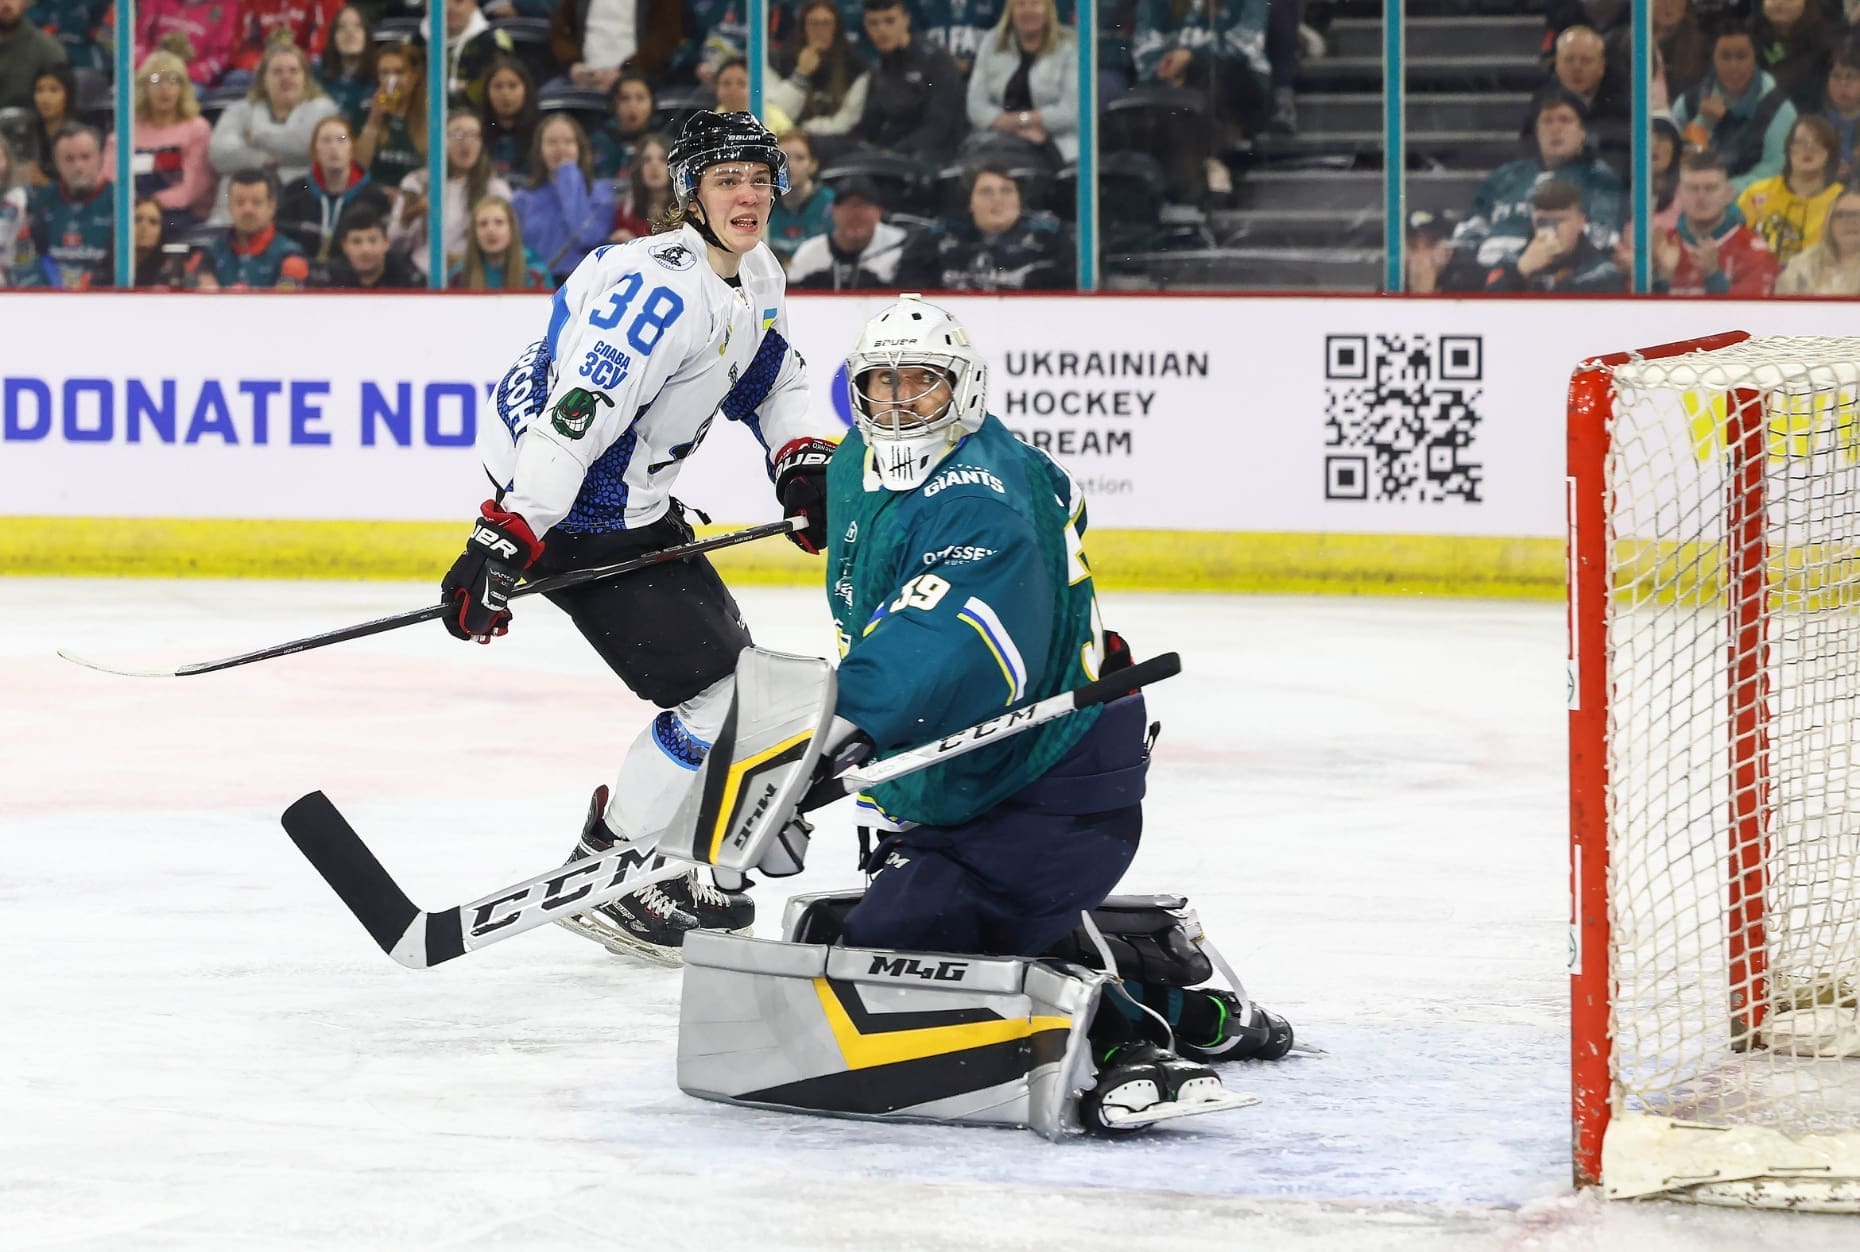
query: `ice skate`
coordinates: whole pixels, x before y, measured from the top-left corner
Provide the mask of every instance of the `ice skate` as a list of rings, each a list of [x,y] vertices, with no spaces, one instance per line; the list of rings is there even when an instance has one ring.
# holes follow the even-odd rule
[[[1259,1097],[1227,1091],[1214,1071],[1204,1064],[1186,1059],[1154,1043],[1143,1041],[1114,1047],[1101,1059],[1096,1084],[1080,1096],[1079,1116],[1084,1129],[1090,1134],[1115,1135],[1130,1133],[1165,1120],[1257,1104]]]
[[[1232,991],[1202,986],[1184,991],[1185,1007],[1175,1031],[1175,1048],[1184,1058],[1209,1063],[1249,1059],[1279,1060],[1294,1047],[1294,1033],[1290,1023],[1253,1002],[1244,1002]]]
[[[654,883],[589,910],[559,920],[558,924],[594,940],[615,954],[675,967],[682,964],[681,952],[685,934],[703,924],[680,889],[686,887],[690,874],[686,878]],[[576,847],[567,863],[610,851],[616,842],[602,819],[607,806],[609,791],[605,785],[596,788]],[[728,914],[729,904],[713,906],[705,904],[720,916]],[[637,857],[639,864],[662,859],[645,852]]]

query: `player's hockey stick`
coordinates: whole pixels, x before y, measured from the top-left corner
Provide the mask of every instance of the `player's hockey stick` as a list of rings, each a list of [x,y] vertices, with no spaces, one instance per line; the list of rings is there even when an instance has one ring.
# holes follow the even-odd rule
[[[91,660],[61,648],[57,655],[78,665],[114,675],[134,677],[179,677],[203,674],[300,653],[393,630],[416,623],[435,620],[456,611],[456,604],[440,604],[388,616],[225,658],[186,664],[170,669],[144,669],[116,666]],[[510,598],[559,591],[690,556],[797,530],[806,525],[806,518],[795,517],[672,546],[613,564],[572,571],[524,583],[508,594]]]
[[[320,791],[307,794],[285,810],[281,823],[296,846],[391,959],[412,969],[429,968],[570,914],[592,908],[654,882],[682,875],[690,866],[677,860],[646,870],[620,845],[610,852],[557,867],[457,907],[430,913],[414,905],[328,798]],[[915,749],[837,774],[812,789],[799,807],[805,811],[984,746],[1179,673],[1179,656],[1167,652],[1097,681],[975,725]]]

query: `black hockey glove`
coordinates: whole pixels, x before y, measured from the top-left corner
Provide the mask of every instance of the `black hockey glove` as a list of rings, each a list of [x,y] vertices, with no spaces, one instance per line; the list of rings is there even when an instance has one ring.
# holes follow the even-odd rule
[[[542,554],[543,546],[520,515],[500,510],[494,502],[486,501],[481,510],[483,519],[476,524],[464,550],[442,580],[442,600],[456,604],[456,611],[440,619],[455,638],[483,643],[507,633],[512,614],[507,605],[508,594],[516,587],[523,571]]]
[[[775,462],[775,490],[786,517],[805,517],[805,528],[790,533],[788,538],[808,554],[819,554],[828,543],[826,478],[828,465],[836,445],[817,438],[803,438],[790,441],[779,450]]]

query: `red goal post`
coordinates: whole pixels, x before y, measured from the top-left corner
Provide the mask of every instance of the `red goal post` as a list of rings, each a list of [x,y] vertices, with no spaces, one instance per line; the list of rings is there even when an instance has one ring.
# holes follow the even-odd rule
[[[1860,1209],[1860,709],[1860,340],[1758,339],[1732,332],[1583,361],[1568,392],[1568,583],[1573,1155],[1576,1180],[1621,1196],[1662,1194],[1719,1203]]]

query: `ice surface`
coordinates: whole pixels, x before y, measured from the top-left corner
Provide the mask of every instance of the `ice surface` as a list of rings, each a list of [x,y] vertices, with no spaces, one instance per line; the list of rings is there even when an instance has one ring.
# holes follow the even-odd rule
[[[1164,729],[1132,891],[1185,891],[1251,989],[1330,1055],[1229,1069],[1228,1082],[1265,1102],[1123,1143],[1048,1144],[1024,1132],[881,1126],[731,1109],[684,1098],[672,1082],[678,974],[626,963],[554,927],[421,974],[384,958],[282,835],[276,816],[303,791],[326,789],[421,905],[446,907],[537,871],[568,850],[592,786],[606,780],[648,711],[607,674],[553,608],[523,603],[513,635],[486,649],[457,644],[432,625],[211,676],[153,681],[104,676],[55,659],[59,645],[108,661],[155,665],[215,657],[429,602],[430,586],[8,579],[0,675],[0,1248],[699,1248],[1536,1249],[1854,1248],[1855,1219],[1603,1203],[1568,1191],[1562,614],[1561,606],[1107,595],[1106,616],[1144,651],[1179,649],[1186,674],[1152,692]],[[831,629],[815,592],[747,589],[740,600],[763,644],[828,653]],[[853,883],[849,831],[829,814],[796,892]],[[763,890],[764,934],[779,919],[778,893]]]

